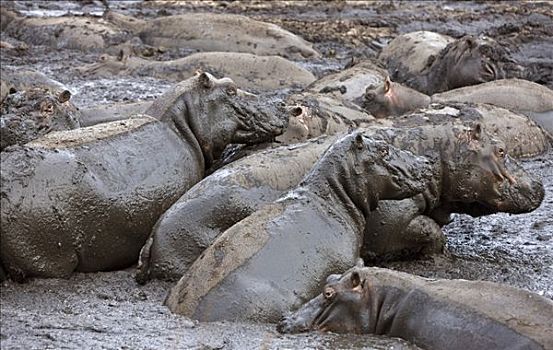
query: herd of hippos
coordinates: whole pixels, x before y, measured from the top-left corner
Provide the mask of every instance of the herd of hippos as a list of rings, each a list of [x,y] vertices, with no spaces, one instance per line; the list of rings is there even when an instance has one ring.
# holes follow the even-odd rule
[[[36,71],[2,69],[1,109],[1,237],[0,252],[2,279],[67,278],[75,271],[89,272],[122,269],[137,264],[137,283],[158,279],[177,281],[164,302],[171,311],[203,321],[229,320],[278,323],[279,332],[326,331],[383,334],[406,339],[425,349],[553,349],[553,302],[545,297],[513,287],[482,281],[428,279],[387,269],[366,266],[362,263],[444,253],[446,238],[441,230],[454,212],[480,216],[498,212],[527,213],[539,207],[545,195],[541,181],[525,171],[515,159],[542,154],[550,149],[553,130],[553,90],[524,79],[524,68],[507,58],[493,39],[468,36],[458,39],[430,32],[414,32],[398,36],[373,60],[354,62],[343,70],[318,79],[292,60],[319,56],[308,42],[277,26],[236,15],[196,14],[163,17],[147,21],[108,11],[101,17],[73,17],[29,18],[2,8],[2,32],[15,40],[2,43],[2,51],[17,50],[17,45],[38,45],[103,53],[98,62],[77,69],[84,76],[151,76],[175,81],[175,85],[153,101],[80,108],[72,105],[70,92],[61,84]],[[186,47],[200,51],[180,59],[162,62],[140,57],[160,47]],[[292,87],[299,91],[281,98],[262,98],[245,90],[261,92]]]

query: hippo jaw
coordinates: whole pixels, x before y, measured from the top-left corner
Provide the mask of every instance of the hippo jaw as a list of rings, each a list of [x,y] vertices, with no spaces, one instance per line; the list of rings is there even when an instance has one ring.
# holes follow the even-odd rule
[[[273,140],[275,137],[282,134],[288,122],[283,102],[279,100],[273,100],[263,101],[255,95],[250,96],[244,95],[231,103],[232,108],[237,119],[237,128],[234,133],[231,143],[243,144],[250,145]],[[240,89],[237,93],[241,94]]]

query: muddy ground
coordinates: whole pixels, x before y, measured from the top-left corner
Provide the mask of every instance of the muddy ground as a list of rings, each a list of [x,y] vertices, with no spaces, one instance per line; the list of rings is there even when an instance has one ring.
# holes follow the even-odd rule
[[[68,280],[52,279],[30,281],[24,285],[5,281],[1,288],[1,318],[0,345],[2,349],[92,348],[99,349],[154,349],[177,348],[212,349],[345,349],[356,348],[379,349],[411,349],[416,348],[400,340],[381,337],[327,334],[279,335],[274,326],[230,323],[198,323],[169,313],[161,304],[171,284],[154,281],[145,286],[138,286],[132,278],[133,268],[124,271],[76,274]],[[119,1],[109,3],[113,9],[142,18],[170,15],[192,11],[238,13],[278,24],[312,42],[323,55],[321,59],[299,62],[318,76],[341,69],[353,59],[375,56],[381,47],[398,34],[414,30],[427,29],[458,37],[467,34],[487,34],[511,46],[512,54],[520,63],[533,68],[535,81],[553,88],[553,2],[504,2],[500,3],[474,2],[290,2],[193,1],[189,2]],[[547,193],[541,207],[532,213],[521,215],[499,214],[476,219],[457,215],[446,229],[448,237],[448,255],[423,260],[389,263],[388,267],[429,277],[480,279],[506,283],[553,298],[553,152],[522,163],[526,169],[542,178]],[[97,61],[99,55],[36,46],[15,55],[2,52],[1,65],[36,69],[66,84],[75,94],[73,100],[79,107],[93,106],[99,103],[153,99],[172,83],[152,78],[128,78],[83,80],[73,68]],[[99,1],[71,2],[61,1],[3,2],[2,6],[12,7],[30,16],[58,16],[69,12],[102,15],[103,7]],[[184,49],[158,52],[155,58],[165,60],[184,56],[192,52]]]

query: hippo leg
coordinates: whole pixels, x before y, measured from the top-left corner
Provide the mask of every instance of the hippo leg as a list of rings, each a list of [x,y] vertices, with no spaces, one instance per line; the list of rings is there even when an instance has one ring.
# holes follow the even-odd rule
[[[421,215],[415,217],[408,225],[405,231],[405,238],[410,246],[413,246],[416,251],[420,254],[425,255],[438,254],[443,253],[445,248],[446,238],[442,231],[441,227],[431,218],[425,215]]]
[[[151,249],[153,241],[153,235],[150,235],[140,252],[139,257],[137,268],[137,271],[135,276],[136,282],[143,285],[149,280],[150,272],[150,263]]]

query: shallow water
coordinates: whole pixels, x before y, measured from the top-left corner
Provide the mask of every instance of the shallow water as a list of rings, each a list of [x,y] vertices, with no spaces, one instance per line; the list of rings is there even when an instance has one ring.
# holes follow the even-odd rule
[[[133,269],[123,271],[84,274],[79,272],[69,279],[33,280],[23,285],[5,281],[1,287],[1,319],[0,340],[2,348],[21,349],[73,348],[140,349],[186,348],[203,349],[274,349],[281,348],[324,349],[411,349],[415,348],[400,340],[381,337],[311,333],[304,335],[279,335],[273,325],[258,325],[234,323],[195,323],[183,317],[173,315],[161,304],[172,284],[154,281],[144,286],[137,285],[132,278]],[[213,2],[209,1],[167,2],[162,5],[153,1],[111,1],[110,6],[114,9],[143,18],[188,12],[215,12],[238,13],[275,23],[314,42],[317,49],[323,53],[322,59],[299,61],[300,65],[319,76],[341,69],[354,58],[375,57],[379,49],[397,34],[410,30],[433,29],[446,34],[456,35],[501,32],[501,27],[510,24],[515,35],[506,34],[500,38],[520,46],[514,57],[525,63],[535,65],[543,78],[542,83],[552,86],[553,53],[550,28],[553,21],[553,5],[549,3],[496,3],[442,2],[440,6],[427,2],[249,2]],[[431,277],[482,279],[506,283],[553,298],[553,151],[546,155],[522,162],[525,168],[543,179],[546,195],[541,207],[531,213],[520,215],[498,214],[480,218],[457,215],[445,229],[448,237],[448,255],[423,260],[391,263],[387,267]],[[59,50],[38,46],[17,55],[2,54],[1,64],[36,69],[67,85],[74,94],[72,101],[81,108],[109,102],[151,100],[165,91],[172,83],[151,78],[118,77],[92,80],[78,75],[75,68],[98,61],[99,53],[85,54],[79,51]],[[12,6],[30,16],[58,16],[66,13],[102,15],[103,7],[99,1],[83,4],[72,1],[19,1],[1,5]],[[167,60],[190,54],[191,50],[183,49],[160,53],[155,59]],[[550,20],[536,31],[534,24],[544,23],[544,18]]]

